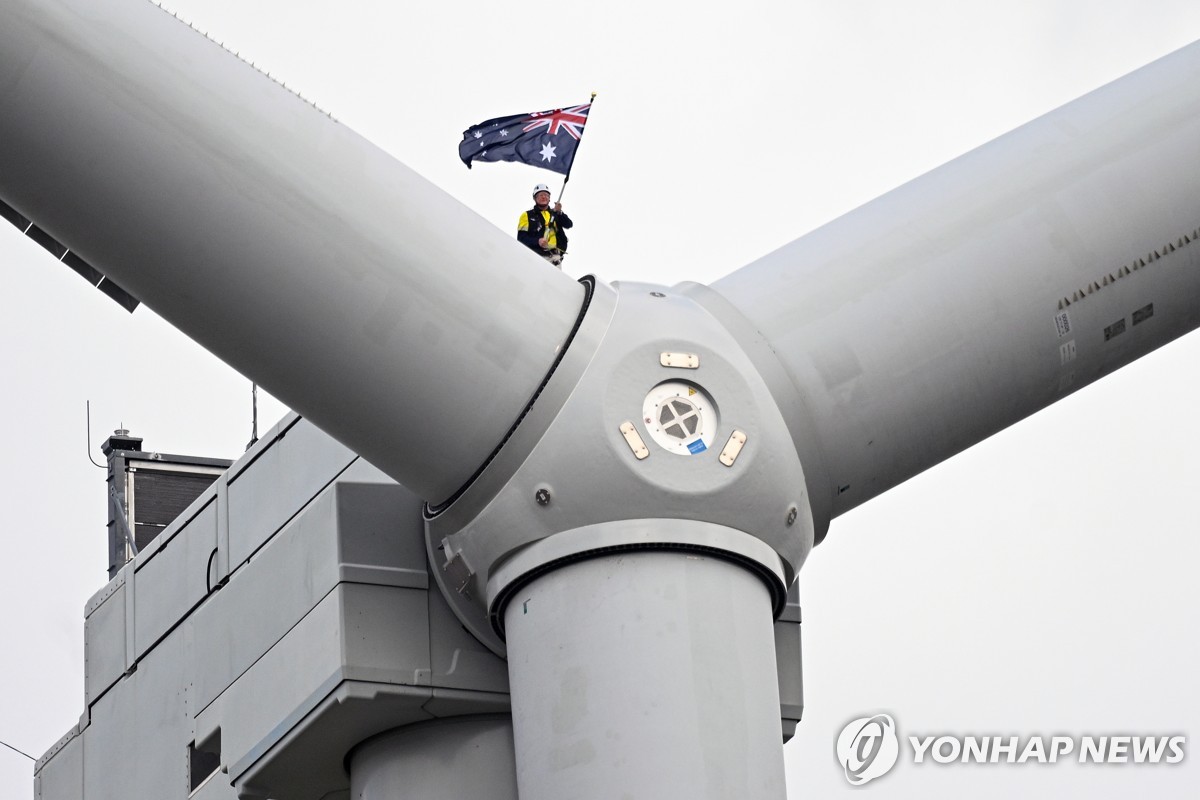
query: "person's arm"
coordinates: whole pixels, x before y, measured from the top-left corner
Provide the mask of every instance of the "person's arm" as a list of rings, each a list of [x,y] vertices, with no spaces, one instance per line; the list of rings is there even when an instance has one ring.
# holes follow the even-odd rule
[[[573,223],[568,215],[561,211],[557,211],[555,214],[558,222],[558,226],[563,229],[568,229],[573,227]]]

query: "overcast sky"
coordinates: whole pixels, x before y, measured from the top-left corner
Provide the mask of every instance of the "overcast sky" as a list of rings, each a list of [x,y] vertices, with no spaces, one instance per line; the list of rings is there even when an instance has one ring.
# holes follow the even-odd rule
[[[1200,4],[1194,0],[974,2],[744,2],[711,8],[692,3],[522,4],[171,0],[168,6],[269,71],[505,230],[512,230],[537,181],[560,187],[560,176],[509,163],[464,168],[455,151],[462,129],[485,118],[578,103],[599,92],[563,203],[576,221],[566,272],[655,282],[712,281],[863,202],[1200,36]],[[1190,740],[1200,732],[1196,629],[1200,616],[1200,524],[1196,520],[1200,339],[1193,333],[834,521],[801,574],[807,715],[786,753],[791,798],[851,792],[833,756],[835,737],[847,720],[883,709],[895,715],[902,733],[1187,734],[1190,754],[1182,766],[905,767],[862,790],[874,797],[1193,796],[1200,774]],[[143,308],[131,317],[6,224],[0,231],[0,261],[7,301],[0,322],[1,404],[9,456],[0,460],[0,505],[6,517],[7,578],[0,583],[0,740],[40,757],[82,713],[84,603],[106,581],[105,476],[86,457],[121,422],[155,451],[235,458],[250,436],[249,383]],[[32,761],[0,748],[0,798],[32,797]],[[268,398],[261,407],[265,428],[284,412]],[[92,402],[92,440],[86,440],[85,401]]]

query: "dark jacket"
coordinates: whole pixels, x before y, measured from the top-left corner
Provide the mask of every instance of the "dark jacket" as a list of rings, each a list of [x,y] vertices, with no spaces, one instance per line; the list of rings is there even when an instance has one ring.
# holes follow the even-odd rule
[[[544,215],[536,206],[521,214],[517,236],[519,241],[541,256],[549,252],[566,252],[568,240],[565,230],[572,227],[573,223],[569,216],[562,212],[556,213],[551,209],[547,209],[551,218],[548,226]],[[547,227],[553,228],[555,235],[556,247],[550,251],[545,250],[539,245],[538,240],[546,236]]]

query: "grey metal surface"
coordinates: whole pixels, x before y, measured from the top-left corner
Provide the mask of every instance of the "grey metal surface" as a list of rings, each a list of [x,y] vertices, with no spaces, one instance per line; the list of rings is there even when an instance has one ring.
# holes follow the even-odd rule
[[[770,597],[762,583],[749,571],[720,559],[679,553],[624,552],[570,564],[537,578],[516,596],[506,612],[518,781],[522,800],[609,800],[613,797],[782,800],[785,793]]]
[[[125,578],[132,567],[126,567],[101,591],[102,599],[93,598],[94,608],[90,608],[86,614],[84,626],[85,650],[84,699],[88,706],[97,699],[122,676],[125,670],[126,638],[127,633],[126,624]]]
[[[138,653],[148,652],[157,640],[167,633],[211,591],[209,564],[216,547],[216,509],[214,503],[209,503],[188,523],[188,536],[180,537],[173,547],[168,546],[139,564],[133,572],[137,586],[135,608],[136,622],[134,647]]]
[[[359,679],[397,687],[406,713],[419,720],[431,717],[420,709],[432,694],[427,680],[422,682],[417,672],[427,661],[419,645],[423,637],[427,643],[422,591],[340,584],[277,643],[263,652],[254,664],[196,716],[197,736],[205,736],[220,726],[223,764],[228,767],[229,780],[241,789],[249,788],[265,798],[277,794],[297,796],[298,786],[277,786],[259,777],[266,759],[295,757],[280,746],[285,736],[306,718],[319,715],[324,701],[347,680]],[[326,751],[325,767],[303,795],[316,799],[346,783],[340,762],[346,751]],[[380,658],[399,653],[402,657],[392,664],[382,664]],[[366,614],[375,614],[372,622],[366,622]],[[369,635],[370,645],[360,641]]]
[[[280,432],[274,445],[264,450],[255,462],[256,469],[231,468],[227,482],[228,514],[231,524],[229,530],[229,565],[234,568],[249,558],[267,539],[292,518],[308,499],[316,495],[356,459],[356,454],[312,425],[288,425]]]
[[[187,643],[183,630],[178,629],[156,647],[156,657],[145,661],[106,692],[89,710],[90,720],[82,738],[84,796],[88,800],[115,800],[149,795],[163,796],[175,787],[186,791],[188,781],[186,747],[191,738],[191,717],[180,708],[186,705],[187,683],[181,679],[187,672]],[[57,769],[55,760],[41,770]]]
[[[351,796],[356,800],[430,800],[457,799],[518,800],[511,720],[506,716],[464,717],[412,725],[378,737],[355,749],[351,761]]]
[[[708,523],[662,518],[608,522],[557,533],[526,546],[505,560],[492,572],[488,585],[487,602],[493,616],[504,615],[509,604],[521,596],[528,584],[547,571],[588,559],[602,557],[618,552],[632,553],[652,551],[679,554],[683,557],[716,558],[735,564],[753,574],[770,592],[772,584],[784,582],[782,561],[766,543],[746,533]],[[786,604],[774,623],[775,659],[783,742],[790,740],[803,711],[803,692],[800,635],[801,618],[798,581],[787,592]]]
[[[508,714],[507,665],[466,633],[438,593],[431,593],[420,499],[359,458],[345,465],[345,450],[306,421],[291,416],[272,431],[88,603],[86,626],[86,705],[81,723],[39,762],[36,774],[41,800],[69,800],[126,797],[188,798],[188,750],[193,742],[218,755],[222,769],[193,795],[204,800],[235,796],[283,799],[336,797],[350,789],[345,757],[361,742],[401,725],[467,714]],[[229,480],[279,494],[256,509],[230,507]],[[249,559],[218,555],[241,540],[257,542]],[[224,581],[216,581],[216,562],[234,562]]]
[[[442,593],[436,589],[436,583],[431,580],[429,596],[431,682],[436,686],[454,689],[468,689],[508,694],[507,670],[505,662],[490,650],[461,625]]]
[[[785,743],[791,739],[797,726],[803,717],[804,701],[801,637],[802,616],[799,598],[799,582],[789,589],[786,608],[774,623],[774,636],[783,738]]]
[[[500,615],[521,585],[544,569],[618,551],[670,550],[714,555],[741,565],[757,575],[775,602],[777,593],[786,583],[784,562],[770,545],[753,535],[735,529],[701,521],[664,518],[614,520],[555,533],[517,550],[491,571],[487,587],[487,605]]]
[[[0,9],[0,198],[214,353],[428,500],[442,501],[460,487],[500,442],[546,374],[579,313],[583,292],[578,285],[398,162],[189,27],[144,0],[10,0]]]
[[[523,548],[610,521],[637,520],[645,527],[671,533],[678,521],[698,521],[760,539],[768,556],[756,559],[767,571],[778,570],[778,604],[809,553],[815,535],[804,470],[793,448],[787,427],[771,393],[740,346],[711,314],[689,297],[665,287],[623,282],[616,290],[598,282],[579,334],[532,410],[496,460],[451,507],[428,521],[429,556],[446,595],[465,626],[497,652],[504,648],[487,614],[501,614],[489,583],[496,569]],[[712,398],[717,409],[716,446],[693,455],[678,455],[651,441],[642,412],[647,394],[662,382],[685,380]],[[719,462],[719,448],[736,428],[750,437],[732,468]],[[619,430],[622,422],[631,422],[649,445],[650,456],[638,459]],[[698,354],[698,370],[663,367],[660,353],[677,351]],[[634,543],[582,538],[572,539],[575,554],[597,547],[634,547]],[[699,547],[718,546],[704,538],[687,543]],[[658,545],[682,546],[684,542],[662,539]],[[653,535],[637,547],[655,545]],[[538,502],[538,492],[545,492],[546,504]]]
[[[269,543],[258,558],[246,565],[244,579],[232,581],[209,599],[205,613],[197,615],[190,624],[197,640],[213,643],[195,654],[198,660],[194,695],[198,713],[203,710],[315,608],[336,581],[336,541],[327,533],[335,527],[334,492],[326,492],[305,509],[297,519]],[[303,580],[280,580],[285,576],[303,576]],[[337,616],[331,608],[327,613]]]
[[[818,508],[828,504],[834,517],[1200,325],[1200,183],[1193,168],[1200,145],[1200,44],[1194,44],[1097,90],[885,195],[714,283],[712,288],[745,316],[741,324],[773,350],[791,380],[775,383],[796,399],[779,398],[795,434],[809,441],[804,461]],[[1134,313],[1153,304],[1153,316],[1135,322]],[[1059,313],[1069,316],[1069,334],[1055,325]],[[1114,325],[1125,330],[1106,337]]]
[[[83,755],[83,741],[76,726],[70,730],[51,750],[42,756],[35,765],[34,794],[35,800],[58,800],[58,798],[85,798]],[[54,765],[51,769],[43,769],[52,760]]]

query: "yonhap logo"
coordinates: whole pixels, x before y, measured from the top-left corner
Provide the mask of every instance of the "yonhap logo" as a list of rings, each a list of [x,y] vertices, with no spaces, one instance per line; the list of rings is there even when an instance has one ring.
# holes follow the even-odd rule
[[[851,785],[862,785],[887,773],[896,763],[899,752],[899,742],[894,720],[888,714],[878,714],[853,720],[842,729],[836,744],[837,757],[844,769],[846,778]]]
[[[889,714],[877,713],[852,720],[841,730],[836,742],[836,755],[848,782],[855,786],[861,786],[890,772],[896,766],[903,748],[905,760],[919,769],[935,766],[977,765],[985,769],[1002,769],[1007,765],[1044,765],[1052,770],[1057,765],[1124,764],[1136,769],[1170,768],[1186,760],[1187,735],[1180,733],[1058,735],[1024,734],[991,735],[942,733],[937,735],[911,734],[901,743],[895,720]]]

